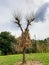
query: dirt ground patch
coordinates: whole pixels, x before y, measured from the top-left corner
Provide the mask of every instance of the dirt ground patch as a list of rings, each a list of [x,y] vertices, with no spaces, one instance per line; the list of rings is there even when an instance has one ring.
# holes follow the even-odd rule
[[[17,62],[13,65],[44,65],[39,61],[27,61],[26,64],[22,64],[22,62]]]

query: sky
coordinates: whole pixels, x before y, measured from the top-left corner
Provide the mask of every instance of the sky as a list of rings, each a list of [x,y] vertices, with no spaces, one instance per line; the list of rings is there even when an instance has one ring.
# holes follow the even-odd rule
[[[15,24],[14,24],[13,20],[14,22],[14,17],[13,16],[15,12],[18,16],[18,12],[21,16],[21,20],[20,21],[22,24],[23,31],[26,27],[26,17],[28,17],[32,15],[35,17],[35,22],[34,20],[31,24],[33,25],[29,26],[29,31],[31,39],[35,38],[34,36],[36,35],[36,39],[44,39],[48,37],[49,37],[49,0],[0,0],[0,32],[4,31],[8,31],[12,33],[10,34],[12,34],[16,37],[19,37],[21,35],[21,31],[17,25]]]

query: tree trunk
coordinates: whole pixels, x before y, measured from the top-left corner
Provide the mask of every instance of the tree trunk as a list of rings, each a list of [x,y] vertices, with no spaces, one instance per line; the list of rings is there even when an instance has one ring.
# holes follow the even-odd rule
[[[25,54],[25,50],[26,48],[24,46],[23,51],[23,64],[26,63]]]

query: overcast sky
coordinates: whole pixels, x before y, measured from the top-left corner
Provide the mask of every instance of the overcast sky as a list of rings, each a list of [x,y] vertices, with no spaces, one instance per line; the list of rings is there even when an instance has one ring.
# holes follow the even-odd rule
[[[21,31],[18,27],[18,26],[13,23],[14,18],[13,17],[14,12],[22,14],[21,15],[21,21],[23,29],[25,29],[26,25],[26,18],[25,20],[26,16],[30,16],[32,13],[36,19],[32,24],[33,25],[29,27],[30,32],[29,30],[30,33],[30,36],[33,40],[34,36],[35,35],[36,35],[36,39],[43,39],[49,37],[49,0],[0,0],[0,32],[3,31],[9,31],[10,32],[17,37],[19,37],[21,35]]]

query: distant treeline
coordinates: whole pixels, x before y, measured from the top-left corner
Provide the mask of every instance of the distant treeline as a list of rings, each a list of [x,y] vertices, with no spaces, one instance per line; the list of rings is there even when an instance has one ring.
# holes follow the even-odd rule
[[[18,47],[19,43],[19,38],[16,38],[8,32],[6,30],[5,32],[1,32],[0,35],[0,55],[15,54],[20,53],[22,53],[22,51],[17,49],[20,47]],[[49,38],[42,40],[36,40],[32,39],[31,42],[31,47],[26,49],[26,53],[36,53],[45,52],[49,52]],[[21,38],[21,37],[20,36],[20,38]]]

